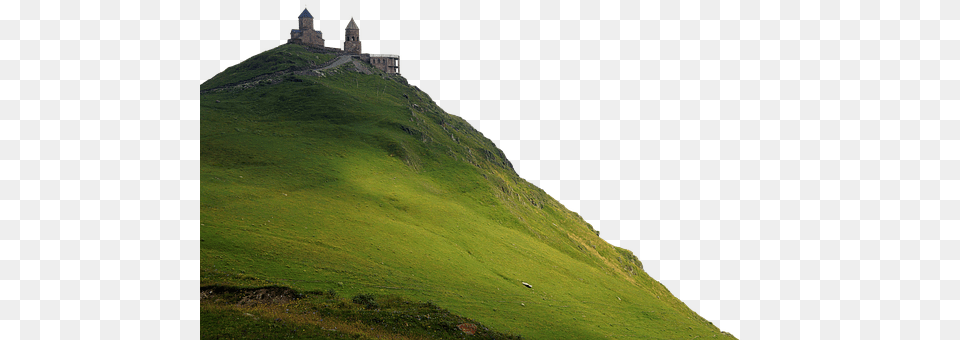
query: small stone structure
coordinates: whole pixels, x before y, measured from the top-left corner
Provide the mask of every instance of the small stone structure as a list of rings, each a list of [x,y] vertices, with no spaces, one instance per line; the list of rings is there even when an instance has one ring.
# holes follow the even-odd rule
[[[343,50],[348,53],[353,54],[362,54],[361,42],[359,38],[359,29],[352,17],[345,29],[345,38]]]
[[[299,29],[292,29],[290,38],[287,43],[298,44],[344,55],[352,55],[361,60],[369,63],[378,69],[389,74],[399,74],[399,56],[391,54],[368,54],[362,53],[362,47],[359,35],[359,28],[352,17],[345,29],[345,37],[343,50],[324,46],[324,41],[322,37],[322,32],[314,29],[313,22],[313,17],[306,7],[299,17]]]
[[[390,54],[361,54],[360,59],[368,62],[382,71],[391,74],[399,73],[399,56]]]

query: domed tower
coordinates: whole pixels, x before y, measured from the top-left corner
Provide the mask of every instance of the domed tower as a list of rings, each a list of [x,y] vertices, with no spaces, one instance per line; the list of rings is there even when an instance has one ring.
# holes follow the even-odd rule
[[[344,51],[348,53],[355,54],[362,54],[361,43],[359,37],[359,29],[352,17],[345,30]]]
[[[305,8],[299,17],[299,30],[304,31],[310,31],[314,30],[313,21],[313,17],[309,11]]]

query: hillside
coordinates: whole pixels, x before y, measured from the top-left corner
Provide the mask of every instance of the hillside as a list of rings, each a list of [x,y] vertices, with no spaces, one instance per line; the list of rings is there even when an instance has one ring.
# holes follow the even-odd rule
[[[283,45],[229,68],[201,85],[201,284],[205,293],[201,307],[201,335],[205,338],[238,337],[243,326],[280,337],[303,337],[311,328],[318,338],[444,338],[466,336],[456,325],[475,323],[488,338],[505,338],[511,334],[530,339],[654,339],[733,338],[693,312],[643,271],[642,264],[631,252],[608,244],[581,217],[517,175],[505,154],[460,117],[445,113],[429,97],[400,76],[384,74],[356,60],[321,70],[335,56],[312,52],[299,45]]]

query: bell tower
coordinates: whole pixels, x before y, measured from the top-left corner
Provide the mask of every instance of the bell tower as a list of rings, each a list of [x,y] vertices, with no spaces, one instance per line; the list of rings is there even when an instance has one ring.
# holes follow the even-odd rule
[[[348,53],[355,54],[362,54],[361,43],[359,36],[359,29],[352,17],[345,30],[344,51]]]

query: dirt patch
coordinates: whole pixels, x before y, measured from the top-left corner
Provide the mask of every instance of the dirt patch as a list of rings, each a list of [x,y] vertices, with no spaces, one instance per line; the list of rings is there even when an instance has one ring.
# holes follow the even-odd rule
[[[280,304],[295,300],[298,296],[296,292],[289,288],[281,287],[269,287],[255,290],[256,291],[247,292],[243,297],[239,303],[243,305],[266,303]]]
[[[235,303],[242,306],[265,304],[283,304],[300,298],[303,295],[290,288],[276,286],[256,288],[240,288],[217,286],[201,287],[201,301],[220,303]]]
[[[460,330],[469,335],[473,335],[476,333],[477,329],[477,325],[470,323],[462,323],[457,326]]]

